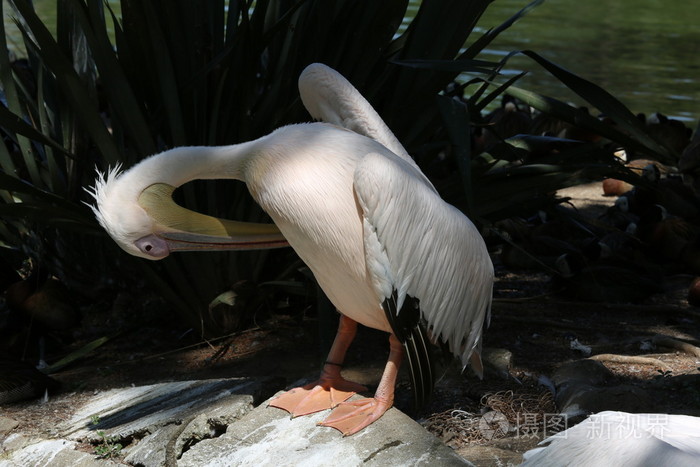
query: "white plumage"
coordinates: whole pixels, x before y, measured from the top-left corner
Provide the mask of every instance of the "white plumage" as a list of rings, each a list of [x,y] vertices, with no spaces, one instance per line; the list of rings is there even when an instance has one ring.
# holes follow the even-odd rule
[[[691,416],[656,413],[637,414],[613,411],[606,411],[592,415],[582,422],[543,441],[547,446],[536,448],[525,453],[522,466],[543,467],[607,467],[611,466],[640,467],[668,466],[673,467],[694,467],[700,465],[700,418]]]
[[[421,311],[433,335],[449,343],[450,349],[466,366],[473,350],[480,346],[481,331],[490,309],[492,281],[482,279],[493,274],[492,266],[480,236],[474,225],[455,208],[443,202],[431,187],[426,187],[421,179],[411,174],[413,168],[394,159],[375,154],[366,155],[354,173],[355,189],[364,217],[365,238],[376,235],[378,242],[364,241],[369,265],[384,262],[379,269],[370,268],[370,274],[376,284],[382,284],[381,288],[374,287],[382,301],[390,297],[393,289],[397,291],[397,310],[401,308],[406,295],[419,299]]]
[[[478,362],[481,332],[490,310],[493,269],[484,243],[476,228],[460,211],[444,202],[370,104],[340,74],[321,64],[310,65],[300,76],[301,98],[313,117],[335,124],[315,123],[286,126],[254,141],[230,146],[178,148],[150,157],[124,173],[111,172],[99,178],[93,190],[97,219],[126,252],[151,259],[159,259],[174,251],[201,249],[261,248],[283,246],[287,241],[306,263],[333,304],[350,321],[344,320],[318,386],[333,392],[337,386],[352,386],[349,395],[359,387],[343,380],[336,366],[341,363],[354,332],[355,322],[395,334],[407,349],[412,373],[423,372],[413,381],[432,379],[424,343],[419,319],[410,320],[400,312],[408,296],[417,299],[430,336],[446,341],[465,366],[471,357]],[[256,202],[270,215],[277,228],[262,225],[244,226],[197,214],[175,205],[169,196],[176,187],[196,178],[232,178],[244,181]],[[403,352],[394,341],[385,375],[374,399],[369,419],[349,428],[335,419],[328,425],[353,433],[380,416],[393,401],[393,385]],[[297,395],[278,405],[297,414]],[[432,381],[423,381],[428,394]],[[331,396],[331,407],[338,401]]]

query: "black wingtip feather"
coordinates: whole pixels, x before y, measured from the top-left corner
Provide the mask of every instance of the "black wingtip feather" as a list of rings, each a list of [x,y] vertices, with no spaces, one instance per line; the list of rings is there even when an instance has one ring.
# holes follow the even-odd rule
[[[427,339],[423,326],[419,324],[412,330],[410,335],[403,344],[406,351],[414,395],[414,409],[418,410],[425,406],[431,397],[434,384],[433,362],[431,348],[430,344]]]
[[[416,411],[425,406],[431,396],[434,384],[433,360],[430,343],[425,330],[420,321],[420,312],[417,300],[407,296],[401,309],[397,311],[397,294],[395,290],[390,297],[383,302],[383,307],[394,334],[404,346],[409,366],[409,370],[414,396],[414,407]]]

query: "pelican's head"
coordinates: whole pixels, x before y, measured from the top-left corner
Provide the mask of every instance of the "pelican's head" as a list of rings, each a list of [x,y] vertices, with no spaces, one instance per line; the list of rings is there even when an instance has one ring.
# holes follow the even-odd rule
[[[100,224],[116,242],[123,249],[130,254],[151,259],[159,259],[168,255],[170,251],[165,241],[161,240],[156,233],[159,229],[156,222],[138,203],[138,188],[129,183],[128,177],[120,173],[120,167],[116,166],[105,173],[99,173],[95,184],[90,191],[96,202],[96,206],[91,206]]]
[[[172,194],[176,187],[167,183],[152,181],[147,165],[140,164],[123,173],[118,167],[99,174],[94,186],[89,190],[96,202],[96,206],[91,206],[100,224],[122,249],[133,255],[153,260],[162,259],[174,251],[252,249],[276,248],[289,245],[274,224],[257,224],[225,220],[201,214],[181,207],[173,201]]]

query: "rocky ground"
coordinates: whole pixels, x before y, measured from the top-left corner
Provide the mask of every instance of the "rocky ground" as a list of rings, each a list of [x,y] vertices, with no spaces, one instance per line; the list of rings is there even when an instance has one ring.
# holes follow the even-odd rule
[[[551,294],[549,275],[508,270],[496,261],[497,279],[491,324],[484,337],[487,376],[481,381],[468,372],[461,374],[454,361],[442,365],[431,405],[418,414],[410,411],[410,391],[404,379],[398,386],[396,406],[424,427],[410,432],[431,441],[431,433],[458,455],[443,465],[456,465],[459,457],[479,466],[519,464],[523,453],[545,436],[572,425],[587,413],[611,409],[635,412],[681,413],[700,416],[700,311],[687,304],[686,295],[690,278],[681,277],[662,294],[654,295],[641,304],[609,304],[565,301]],[[85,432],[71,431],[70,448],[86,455],[80,462],[55,459],[48,465],[125,463],[133,465],[186,465],[200,439],[211,438],[199,447],[216,446],[216,439],[225,439],[228,446],[242,424],[234,428],[234,420],[300,378],[313,378],[323,358],[318,352],[315,320],[294,321],[280,317],[223,340],[186,347],[180,343],[189,339],[166,327],[144,327],[138,334],[116,335],[88,358],[53,375],[62,383],[62,390],[45,401],[28,401],[0,407],[0,465],[12,465],[12,453],[30,440],[65,441],[71,421],[80,420]],[[117,425],[100,425],[105,408],[89,413],[90,404],[115,388],[139,387],[171,381],[227,381],[232,385],[235,377],[256,382],[242,392],[249,394],[238,414],[232,408],[187,439],[181,432],[169,435],[173,445],[156,462],[133,454],[149,431],[120,432]],[[345,376],[371,386],[376,384],[388,352],[385,334],[363,329],[346,364]],[[577,205],[602,209],[613,201],[602,197],[599,184],[567,190]],[[345,458],[377,463],[379,454],[402,444],[399,434],[367,455]],[[187,419],[170,414],[167,422],[150,426],[189,428],[197,416],[197,407]],[[258,409],[243,418],[270,424]],[[294,450],[311,455],[307,445]],[[106,451],[110,459],[94,460]],[[333,443],[352,443],[353,437]],[[126,398],[115,405],[129,406]],[[409,427],[408,421],[390,421]],[[226,410],[217,405],[206,410]],[[309,426],[309,430],[334,430]],[[220,444],[211,452],[222,452]]]

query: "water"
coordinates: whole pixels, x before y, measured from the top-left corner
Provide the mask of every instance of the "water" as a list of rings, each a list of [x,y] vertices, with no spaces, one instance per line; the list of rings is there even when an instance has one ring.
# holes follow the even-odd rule
[[[635,113],[641,112],[648,114],[658,112],[687,121],[693,127],[700,117],[700,28],[697,23],[700,18],[700,1],[685,2],[658,0],[604,0],[590,1],[568,0],[547,0],[502,34],[480,58],[498,61],[511,50],[530,49],[574,73],[599,85],[619,99]],[[531,71],[517,86],[578,104],[583,103],[529,58],[518,55],[509,61],[506,72]],[[482,30],[496,26],[529,3],[525,0],[495,0],[479,23]]]
[[[700,27],[696,24],[700,18],[700,1],[636,0],[548,0],[501,35],[479,58],[498,61],[512,50],[529,49],[581,76],[596,83],[618,98],[634,112],[654,113],[658,112],[687,121],[693,126],[700,118],[700,59]],[[531,90],[577,104],[582,102],[526,56],[516,56],[510,60],[504,72],[510,74],[526,70],[530,72],[518,85]],[[529,3],[525,0],[495,0],[479,23],[480,31],[495,27]],[[34,0],[39,15],[53,24],[55,16],[55,0]],[[12,28],[11,10],[5,1],[4,5],[5,26]],[[21,36],[15,31],[9,38],[10,46],[21,44]],[[415,12],[421,0],[411,0],[408,14]],[[111,5],[119,4],[118,0],[110,0]]]
[[[0,0],[3,4],[3,19],[8,47],[12,52],[18,56],[26,56],[23,38],[21,33],[15,22],[16,15],[14,10],[7,0]],[[56,6],[57,0],[33,0],[34,9],[39,17],[43,19],[44,23],[55,38],[56,32]],[[107,2],[117,15],[120,13],[120,0],[107,0]],[[106,21],[108,32],[112,35],[114,31],[111,23],[110,14],[106,13]]]

